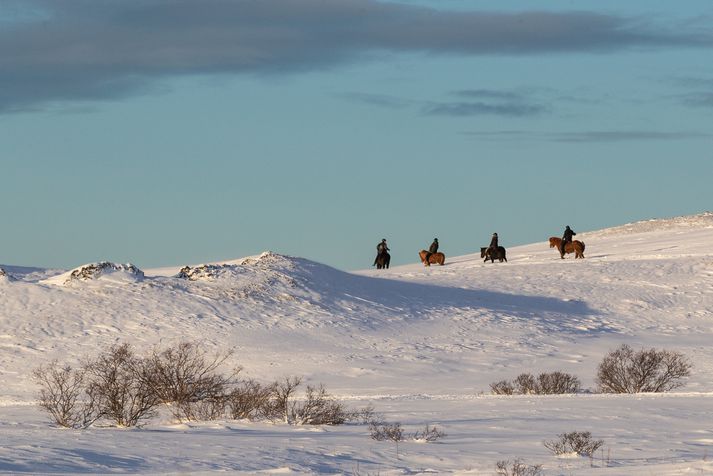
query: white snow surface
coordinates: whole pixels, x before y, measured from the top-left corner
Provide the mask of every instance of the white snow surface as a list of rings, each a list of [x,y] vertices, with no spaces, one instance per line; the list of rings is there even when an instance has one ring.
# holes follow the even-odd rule
[[[7,275],[0,278],[0,473],[145,474],[229,472],[243,474],[494,474],[497,460],[521,458],[526,464],[541,464],[545,475],[654,475],[713,474],[713,213],[646,221],[575,236],[586,243],[585,260],[561,259],[546,241],[508,249],[508,263],[484,263],[478,254],[450,258],[445,241],[446,265],[425,268],[420,264],[348,273],[314,262],[273,253],[221,263],[138,271],[123,265],[106,266],[99,279],[68,280],[72,272],[1,265]],[[200,342],[213,352],[235,348],[232,364],[244,366],[243,375],[267,382],[289,375],[303,375],[307,383],[324,383],[328,391],[355,408],[371,403],[389,421],[398,421],[410,432],[435,424],[448,435],[435,443],[404,442],[399,445],[371,440],[365,425],[318,427],[236,421],[178,423],[165,413],[143,428],[130,430],[96,426],[86,430],[59,430],[35,404],[38,389],[31,377],[32,369],[56,359],[73,365],[115,343],[130,342],[139,352],[184,341]],[[585,388],[594,389],[597,366],[604,355],[624,342],[635,348],[664,348],[684,353],[695,366],[684,387],[665,394],[605,395],[587,392],[568,396],[490,396],[488,384],[526,372],[565,371],[579,376]],[[556,458],[541,443],[569,431],[588,431],[605,442],[604,451],[593,458]]]

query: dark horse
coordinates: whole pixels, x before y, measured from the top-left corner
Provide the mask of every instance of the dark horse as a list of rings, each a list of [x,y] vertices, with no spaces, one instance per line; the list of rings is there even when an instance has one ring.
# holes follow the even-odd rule
[[[387,269],[389,268],[390,260],[390,254],[387,252],[383,252],[378,255],[376,259],[376,263],[377,269]]]
[[[506,253],[506,249],[500,245],[497,249],[497,252],[494,253],[489,247],[481,247],[481,258],[485,258],[484,262],[486,263],[489,258],[493,264],[495,259],[497,259],[501,262],[507,262]]]

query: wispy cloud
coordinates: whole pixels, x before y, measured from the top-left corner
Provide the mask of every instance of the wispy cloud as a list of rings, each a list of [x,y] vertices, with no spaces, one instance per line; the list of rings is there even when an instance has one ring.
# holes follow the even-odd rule
[[[382,51],[472,55],[493,54],[520,55],[577,52],[606,52],[638,47],[711,46],[711,36],[696,29],[671,33],[640,26],[640,22],[612,15],[582,12],[523,12],[519,13],[453,12],[372,0],[200,0],[6,0],[0,8],[11,6],[22,11],[9,26],[5,22],[0,37],[0,112],[26,109],[57,101],[117,99],[150,91],[157,80],[183,75],[257,73],[281,74],[320,69],[363,59],[369,52]],[[453,111],[476,111],[477,106],[449,108]],[[483,111],[500,109],[484,106]]]
[[[590,131],[553,133],[517,130],[500,130],[498,131],[469,131],[462,134],[497,141],[511,140],[528,141],[542,141],[572,143],[605,143],[635,141],[663,141],[697,139],[708,139],[713,138],[713,134],[694,132],[676,132],[654,131]]]
[[[490,115],[513,116],[521,117],[526,116],[531,116],[543,113],[548,109],[541,105],[518,102],[488,103],[482,102],[452,102],[448,103],[437,103],[428,105],[423,108],[423,112],[428,115],[465,116]]]
[[[502,90],[484,89],[470,89],[468,90],[461,90],[452,92],[453,95],[465,98],[476,99],[486,99],[509,100],[522,100],[524,96],[519,92]]]
[[[338,96],[351,101],[361,103],[395,109],[400,109],[414,105],[414,101],[389,95],[353,92],[349,92],[347,93],[340,93]]]
[[[692,107],[713,108],[713,90],[709,91],[706,91],[684,94],[678,96],[682,104]]]
[[[713,78],[705,77],[678,77],[673,79],[673,82],[680,88],[688,90],[689,91],[673,95],[673,98],[683,105],[696,108],[713,108]]]

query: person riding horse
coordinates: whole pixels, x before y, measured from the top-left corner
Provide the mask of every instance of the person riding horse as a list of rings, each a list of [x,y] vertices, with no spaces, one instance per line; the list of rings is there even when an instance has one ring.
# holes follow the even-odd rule
[[[390,250],[387,245],[386,239],[384,238],[376,247],[377,251],[377,255],[372,266],[376,266],[379,258],[382,254],[386,253]]]
[[[498,252],[498,237],[497,233],[493,233],[490,244],[487,251],[486,256],[491,253],[497,256]]]
[[[430,266],[430,262],[429,260],[432,254],[437,253],[439,247],[438,238],[434,238],[434,240],[430,246],[428,251],[424,260],[424,264],[427,266]]]
[[[571,230],[570,226],[566,226],[566,228],[563,235],[561,244],[560,249],[561,259],[565,259],[565,250],[567,243],[572,243],[573,237],[576,233],[572,230]]]

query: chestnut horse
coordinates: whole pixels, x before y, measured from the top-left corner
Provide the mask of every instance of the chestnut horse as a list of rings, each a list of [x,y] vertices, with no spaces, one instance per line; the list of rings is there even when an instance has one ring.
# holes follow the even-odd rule
[[[580,258],[584,258],[583,253],[585,249],[585,243],[578,240],[574,240],[574,241],[566,244],[565,249],[565,253],[569,254],[569,253],[575,252],[575,259]],[[550,237],[549,240],[550,248],[556,247],[559,253],[561,248],[562,239],[557,237]]]
[[[444,265],[445,261],[445,255],[440,252],[433,253],[429,258],[429,262],[426,264],[425,259],[428,253],[426,250],[421,250],[419,253],[420,260],[426,266],[430,266],[430,264],[435,264]]]
[[[507,262],[506,253],[506,249],[500,245],[494,254],[488,247],[481,247],[481,258],[485,258],[484,262],[486,262],[489,258],[493,264],[495,259],[497,259],[501,262]]]

